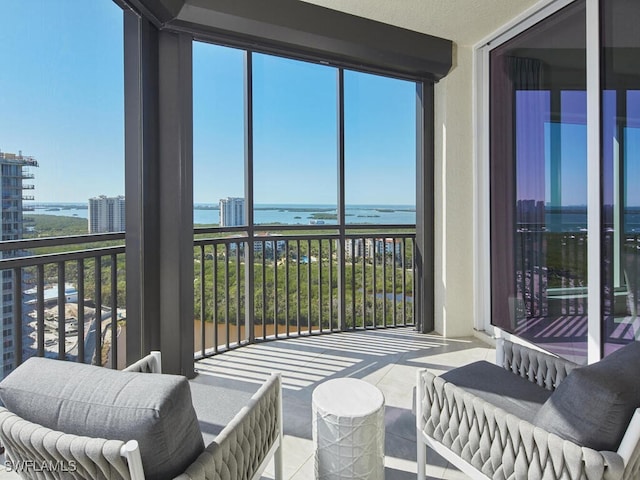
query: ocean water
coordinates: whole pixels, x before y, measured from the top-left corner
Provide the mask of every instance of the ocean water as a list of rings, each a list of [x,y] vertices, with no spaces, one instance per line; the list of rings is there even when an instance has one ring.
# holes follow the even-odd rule
[[[267,204],[256,205],[254,213],[256,224],[274,224],[307,225],[315,221],[321,221],[328,225],[336,225],[337,221],[331,218],[323,218],[327,215],[336,214],[336,207],[329,205],[290,204],[286,205]],[[346,224],[379,224],[383,225],[398,224],[415,224],[416,220],[415,207],[403,205],[353,205],[345,207]],[[573,212],[546,212],[545,217],[545,230],[551,232],[573,232],[586,231],[587,225],[587,214]],[[55,204],[41,203],[34,206],[34,214],[46,214],[62,216],[72,216],[86,219],[88,215],[88,209],[86,204]],[[194,225],[219,224],[219,211],[217,205],[195,204],[194,209]],[[635,208],[629,210],[625,215],[625,231],[631,233],[640,233],[640,209]],[[529,223],[529,227],[536,227]]]
[[[336,207],[328,205],[280,205],[271,204],[267,205],[255,205],[254,214],[256,224],[293,224],[308,225],[314,222],[334,225],[338,222],[333,218],[325,218],[329,215],[336,215]],[[346,206],[345,211],[347,224],[380,224],[384,225],[397,224],[415,224],[416,218],[415,207],[403,205],[358,205],[356,206]],[[78,204],[51,204],[41,203],[34,206],[33,214],[43,214],[84,218],[88,218],[88,209],[86,205]],[[216,205],[195,204],[194,209],[194,225],[219,224],[220,219],[219,210]]]

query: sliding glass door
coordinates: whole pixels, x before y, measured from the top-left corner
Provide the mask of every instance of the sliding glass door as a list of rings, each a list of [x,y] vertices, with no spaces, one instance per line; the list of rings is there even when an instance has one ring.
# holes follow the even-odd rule
[[[602,259],[602,338],[605,356],[626,343],[640,338],[640,322],[638,318],[638,300],[640,273],[640,94],[640,32],[638,28],[640,20],[640,3],[632,0],[601,1],[600,19],[601,29],[601,127],[602,227],[601,231]]]
[[[576,2],[495,49],[490,54],[491,78],[491,173],[492,316],[494,325],[539,344],[550,350],[579,361],[586,356],[587,322],[587,228],[586,79],[585,2]]]
[[[640,337],[640,322],[637,318],[640,271],[640,188],[634,180],[640,175],[640,35],[636,26],[640,17],[640,3],[620,0],[603,1],[597,15],[588,18],[599,18],[600,49],[587,48],[587,1],[577,0],[489,50],[489,155],[490,183],[491,307],[492,324],[557,354],[580,363],[587,363],[589,343],[597,339],[598,357]],[[587,63],[591,55],[599,56],[599,99],[600,124],[598,169],[589,168],[588,135],[599,135],[587,122]],[[596,200],[588,197],[588,184],[595,174],[598,186]],[[588,224],[588,215],[594,208],[599,211],[599,225]],[[598,285],[599,302],[590,301],[588,287]],[[598,242],[599,255],[588,254],[588,242]],[[593,261],[598,263],[597,275],[588,273]]]

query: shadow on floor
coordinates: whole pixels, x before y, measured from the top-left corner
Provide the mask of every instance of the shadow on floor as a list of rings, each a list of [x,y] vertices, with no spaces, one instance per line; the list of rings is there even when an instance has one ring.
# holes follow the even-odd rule
[[[284,434],[311,442],[312,436],[312,392],[320,383],[333,378],[350,377],[363,379],[379,387],[385,395],[385,455],[416,464],[416,446],[414,404],[415,375],[418,368],[428,368],[441,373],[461,364],[487,358],[493,349],[475,338],[445,339],[437,335],[419,334],[409,327],[391,329],[318,335],[258,343],[196,362],[197,377],[191,382],[193,400],[206,443],[210,442],[241,408],[272,371],[281,372],[283,380]],[[387,479],[415,478],[415,473],[388,467]],[[445,461],[441,468],[448,467]]]

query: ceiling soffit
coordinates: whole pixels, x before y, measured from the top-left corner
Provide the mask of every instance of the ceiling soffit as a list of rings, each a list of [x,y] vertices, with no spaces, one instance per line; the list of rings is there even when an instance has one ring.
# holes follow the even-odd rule
[[[452,62],[452,41],[387,23],[296,0],[177,0],[125,0],[161,28],[192,33],[195,38],[214,41],[226,40],[222,43],[273,53],[289,54],[305,59],[326,62],[339,66],[415,79],[439,80],[448,73]]]

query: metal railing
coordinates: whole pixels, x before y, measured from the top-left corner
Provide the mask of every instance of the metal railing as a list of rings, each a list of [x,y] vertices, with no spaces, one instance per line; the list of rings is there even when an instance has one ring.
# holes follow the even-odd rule
[[[118,351],[118,338],[124,327],[124,316],[117,313],[125,304],[123,286],[118,283],[124,280],[124,244],[104,246],[104,242],[123,242],[125,233],[97,234],[10,241],[0,243],[0,270],[3,280],[3,331],[4,335],[3,368],[5,374],[33,355],[50,357],[117,368],[123,364]],[[33,254],[36,249],[46,253]]]
[[[195,276],[195,357],[199,358],[257,341],[351,330],[414,325],[415,257],[415,228],[391,226],[368,226],[340,233],[317,229],[311,232],[293,228],[283,234],[258,233],[250,237],[240,228],[195,230],[194,248]],[[124,366],[126,352],[122,348],[126,334],[125,259],[124,232],[0,242],[3,303],[4,375],[33,354],[117,368]]]
[[[195,357],[201,358],[257,341],[350,330],[414,325],[415,231],[398,233],[398,227],[368,226],[366,231],[345,234],[318,232],[249,235],[239,232],[234,236],[213,236],[194,241],[196,326]]]
[[[570,315],[586,315],[588,302],[587,281],[587,232],[567,232],[561,233],[527,230],[518,232],[516,236],[516,296],[518,300],[516,307],[516,317],[523,318],[558,317]],[[615,253],[614,243],[616,238],[613,232],[605,232],[602,243],[605,254],[601,260],[603,272],[603,313],[607,316],[637,315],[640,292],[640,235],[633,233],[621,234],[619,252]]]

